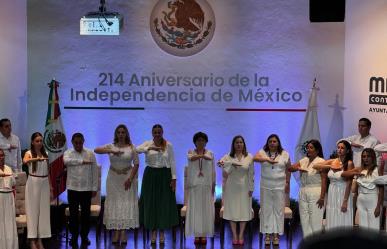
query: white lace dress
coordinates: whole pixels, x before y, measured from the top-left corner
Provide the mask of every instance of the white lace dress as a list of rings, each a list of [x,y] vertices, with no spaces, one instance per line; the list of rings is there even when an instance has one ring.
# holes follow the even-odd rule
[[[117,151],[122,151],[123,153],[118,156],[109,153],[110,167],[107,178],[106,187],[106,194],[104,215],[103,222],[107,229],[112,229],[119,230],[139,227],[138,198],[138,184],[137,177],[134,178],[129,190],[125,190],[124,185],[125,182],[129,177],[133,169],[132,164],[138,164],[138,156],[134,148],[130,146],[122,148],[117,147],[113,144],[108,144],[103,147]]]

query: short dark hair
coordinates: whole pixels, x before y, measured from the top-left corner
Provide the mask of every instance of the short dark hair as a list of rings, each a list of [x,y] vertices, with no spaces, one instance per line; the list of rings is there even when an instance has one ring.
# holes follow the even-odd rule
[[[193,143],[196,144],[196,142],[199,138],[203,138],[206,142],[206,143],[208,142],[208,138],[207,134],[206,134],[202,132],[196,132],[198,133],[194,134],[193,139]]]
[[[85,140],[83,134],[78,132],[76,134],[75,132],[72,136],[71,142],[72,141],[76,140],[74,139],[76,138],[80,138],[83,142]]]
[[[364,118],[364,117],[360,119],[359,120],[360,123],[361,121],[365,122],[368,127],[371,127],[372,123],[371,122],[368,118]]]
[[[7,118],[4,118],[0,120],[0,127],[4,127],[3,126],[6,122],[10,122],[11,121]]]

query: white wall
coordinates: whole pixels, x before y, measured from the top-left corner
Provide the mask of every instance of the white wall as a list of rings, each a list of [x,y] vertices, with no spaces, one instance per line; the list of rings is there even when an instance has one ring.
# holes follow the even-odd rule
[[[386,13],[387,9],[387,1],[381,0],[368,1],[356,0],[347,1],[346,14],[346,27],[345,54],[345,82],[344,86],[345,98],[344,106],[346,109],[344,112],[345,135],[349,135],[357,133],[357,127],[358,119],[362,117],[368,117],[372,122],[372,127],[371,131],[377,138],[383,142],[387,142],[387,134],[386,130],[387,124],[387,105],[373,105],[369,104],[369,98],[370,94],[377,94],[387,97],[387,90],[383,93],[369,92],[369,86],[370,78],[374,76],[381,77],[386,81],[387,75],[387,17]],[[378,109],[381,112],[374,112],[374,108]]]
[[[22,147],[28,146],[27,129],[27,115],[26,111],[27,105],[27,11],[26,0],[6,0],[1,2],[0,13],[0,90],[0,118],[7,117],[13,122],[13,132],[21,137]]]

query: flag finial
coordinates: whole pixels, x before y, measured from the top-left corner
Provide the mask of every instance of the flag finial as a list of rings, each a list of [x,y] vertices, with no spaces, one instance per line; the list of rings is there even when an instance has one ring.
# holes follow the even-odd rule
[[[54,76],[50,83],[47,83],[48,87],[51,88],[55,88],[59,87],[60,82],[59,84],[58,80],[57,82]]]
[[[319,87],[317,85],[317,81],[316,76],[313,81],[313,84],[312,89],[320,90],[319,89]]]

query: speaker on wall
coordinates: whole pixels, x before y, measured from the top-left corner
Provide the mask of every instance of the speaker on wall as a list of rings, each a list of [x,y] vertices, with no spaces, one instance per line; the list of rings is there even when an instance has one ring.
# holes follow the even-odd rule
[[[310,22],[343,22],[345,19],[345,0],[309,0],[309,14]]]

